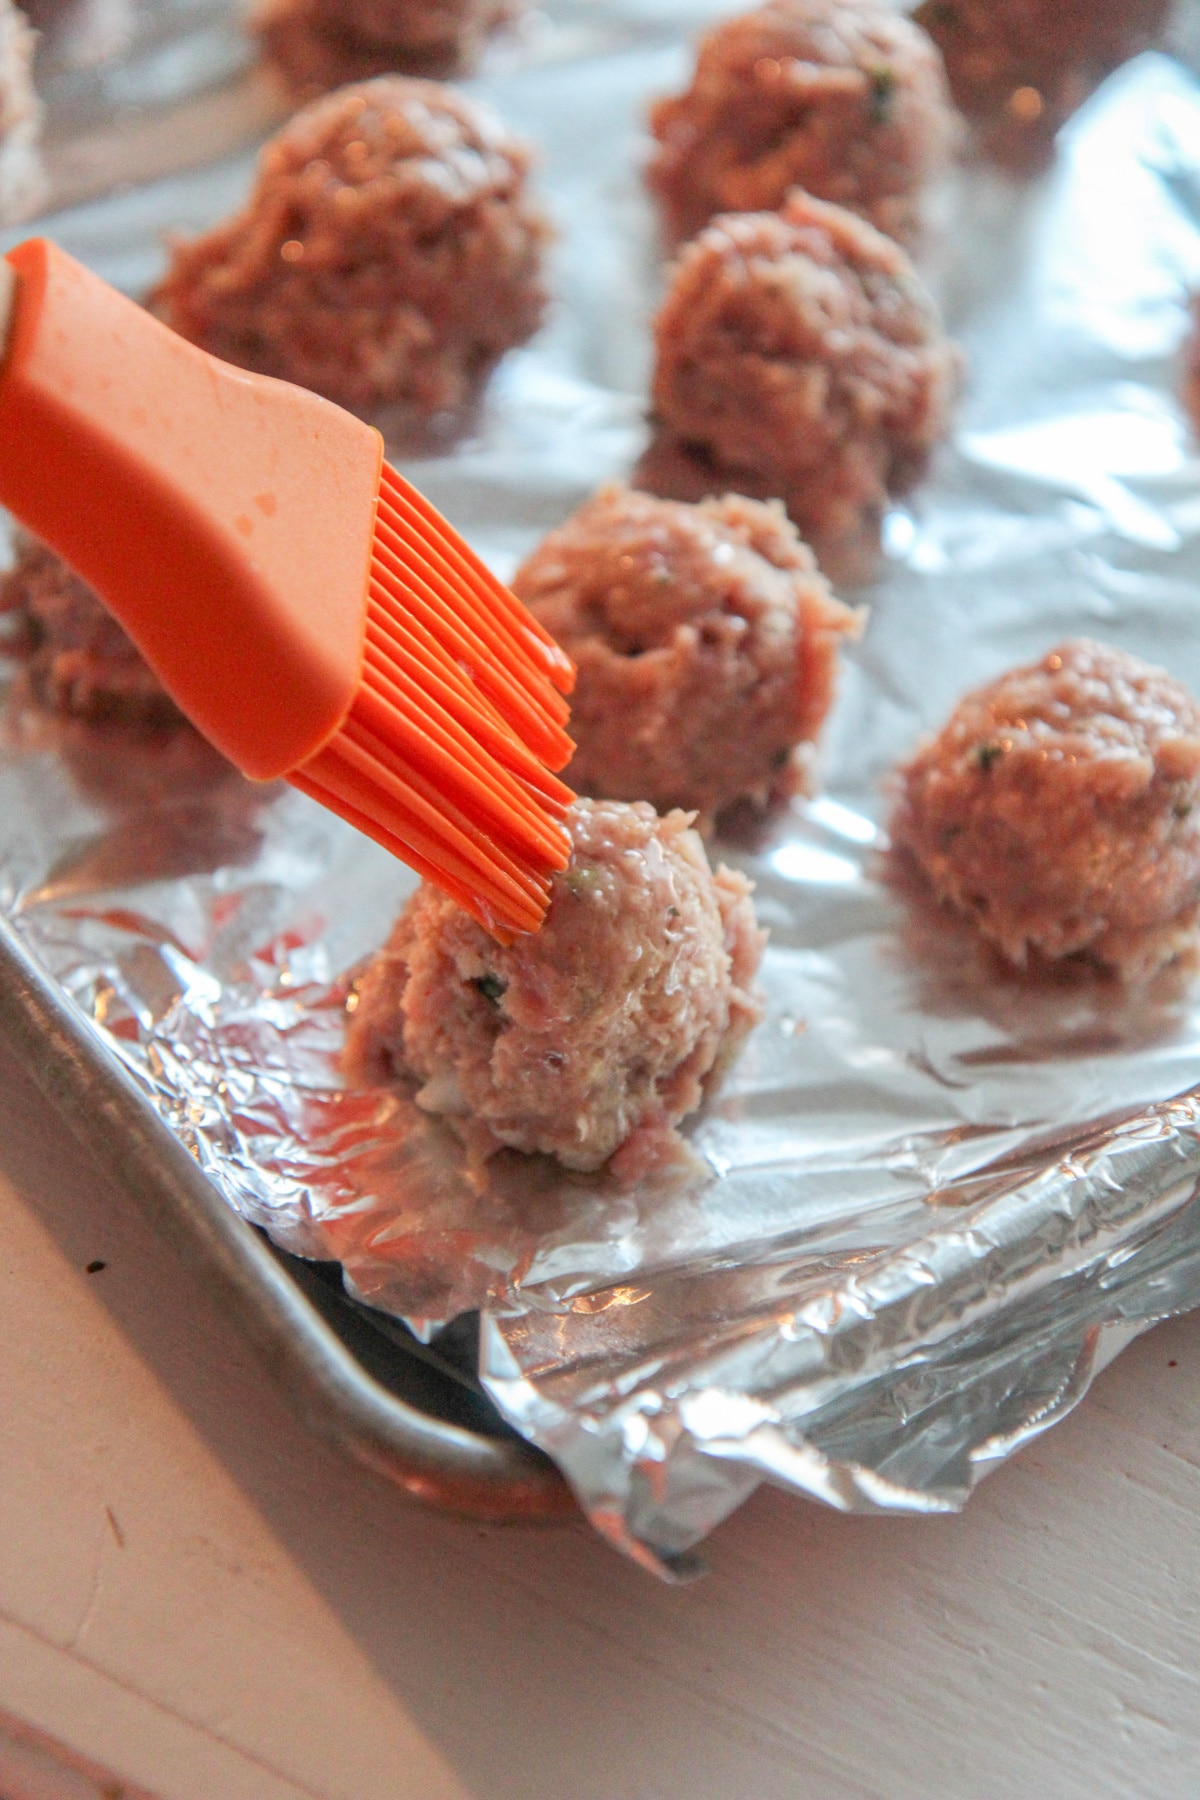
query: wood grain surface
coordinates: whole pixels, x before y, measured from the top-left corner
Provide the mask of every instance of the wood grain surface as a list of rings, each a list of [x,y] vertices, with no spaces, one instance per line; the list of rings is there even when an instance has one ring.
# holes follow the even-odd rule
[[[1200,1791],[1200,1316],[1164,1326],[1126,1351],[1072,1418],[987,1482],[961,1520],[846,1520],[765,1488],[711,1540],[712,1574],[687,1589],[665,1589],[606,1549],[583,1524],[521,1531],[476,1527],[422,1512],[306,1435],[238,1337],[131,1204],[84,1155],[0,1048],[0,1713],[161,1800],[460,1800],[860,1800],[1192,1800]]]

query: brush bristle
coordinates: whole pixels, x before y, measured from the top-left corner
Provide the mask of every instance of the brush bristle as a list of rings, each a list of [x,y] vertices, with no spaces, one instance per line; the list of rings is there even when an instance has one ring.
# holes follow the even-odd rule
[[[290,778],[294,784],[356,825],[445,891],[499,938],[537,930],[548,906],[551,874],[567,865],[571,846],[563,821],[575,795],[551,771],[566,764],[575,747],[563,728],[573,671],[568,659],[420,496],[383,465],[367,609],[364,660],[359,692],[334,739]]]
[[[524,653],[563,696],[574,690],[576,675],[574,665],[544,626],[533,617],[510,589],[506,588],[430,503],[395,471],[385,464],[381,472],[380,503],[389,507],[427,543],[434,545],[469,585],[491,600],[494,619],[506,621]]]

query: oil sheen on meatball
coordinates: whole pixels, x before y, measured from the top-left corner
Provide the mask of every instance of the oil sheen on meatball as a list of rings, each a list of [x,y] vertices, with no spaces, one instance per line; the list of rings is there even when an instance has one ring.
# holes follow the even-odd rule
[[[55,553],[27,533],[19,533],[15,565],[0,580],[0,615],[7,614],[12,628],[12,647],[24,662],[28,686],[38,703],[54,711],[86,720],[111,719],[150,725],[177,724],[183,717],[118,623],[95,594]]]
[[[175,245],[169,271],[148,304],[178,332],[229,362],[296,382],[363,414],[393,408],[392,430],[400,438],[442,428],[451,436],[501,355],[537,330],[546,300],[541,271],[549,224],[525,191],[530,152],[489,109],[441,84],[392,76],[341,89],[296,115],[263,151],[254,190],[244,211],[190,242]]]
[[[551,1154],[572,1170],[596,1170],[635,1136],[671,1127],[698,1106],[761,1015],[754,980],[763,945],[745,878],[724,868],[711,872],[702,842],[682,812],[659,819],[650,805],[581,800],[570,814],[574,853],[567,869],[556,877],[549,913],[539,933],[502,948],[438,889],[421,885],[362,981],[345,1048],[346,1076],[356,1084],[415,1078],[421,1107],[448,1119],[480,1159],[502,1147]]]
[[[914,15],[942,50],[954,101],[976,128],[982,149],[1001,162],[1018,168],[1035,166],[1046,158],[1058,128],[1112,71],[1153,44],[1166,25],[1172,0],[924,0]]]
[[[881,519],[890,496],[903,494],[922,476],[934,446],[947,430],[961,375],[961,354],[945,336],[931,300],[900,246],[847,210],[795,192],[781,212],[720,216],[683,250],[656,322],[652,442],[638,469],[637,485],[664,496],[690,501],[731,490],[762,499],[779,498],[833,580],[864,578],[878,556]]]
[[[9,0],[0,0],[0,224],[28,215],[42,197],[44,182],[37,144],[41,123],[41,107],[35,93],[32,76],[32,58],[35,39],[22,12]]]
[[[516,574],[513,588],[574,660],[577,670],[570,728],[578,746],[565,778],[588,795],[696,810],[704,823],[742,799],[762,805],[802,786],[813,746],[833,699],[839,640],[857,628],[857,615],[837,601],[781,507],[732,496],[695,505],[665,501],[615,486],[603,489],[539,547]]]
[[[489,34],[523,10],[523,0],[265,0],[253,20],[267,54],[296,93],[306,98],[344,84],[388,73],[441,77],[466,72],[474,65]]]
[[[1087,639],[1064,642],[1036,664],[1010,672],[964,698],[939,734],[926,741],[900,770],[891,833],[895,846],[915,860],[938,898],[967,915],[1012,964],[1082,955],[1130,979],[1142,979],[1195,945],[1200,887],[1200,710],[1189,693],[1166,672],[1114,648]]]
[[[887,233],[911,244],[920,237],[923,190],[946,166],[957,132],[940,56],[927,35],[883,0],[769,0],[768,4],[717,25],[700,41],[694,78],[686,93],[660,101],[651,112],[651,129],[658,143],[646,177],[662,206],[668,233],[677,241],[691,236],[719,212],[776,210],[795,186],[859,213]]]

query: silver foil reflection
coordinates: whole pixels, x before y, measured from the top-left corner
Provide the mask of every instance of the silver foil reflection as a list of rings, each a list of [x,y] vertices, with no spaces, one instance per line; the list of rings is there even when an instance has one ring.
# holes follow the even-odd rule
[[[1147,1323],[1200,1300],[1200,1002],[1183,982],[1133,997],[1083,978],[1037,987],[998,974],[963,932],[878,884],[879,782],[896,756],[973,684],[1075,632],[1101,636],[1164,663],[1200,692],[1200,461],[1174,395],[1187,289],[1200,285],[1200,94],[1182,65],[1151,56],[1123,71],[1071,127],[1052,175],[1026,191],[983,173],[957,179],[930,267],[973,369],[957,437],[911,509],[893,516],[868,634],[852,654],[827,745],[825,795],[716,852],[749,871],[772,939],[764,967],[768,1014],[712,1108],[688,1129],[696,1167],[676,1186],[629,1188],[505,1153],[477,1192],[454,1137],[400,1094],[344,1091],[337,1065],[353,971],[385,935],[412,878],[371,845],[290,791],[252,789],[195,744],[53,725],[10,701],[0,771],[0,903],[237,1208],[301,1254],[340,1258],[355,1292],[431,1334],[462,1310],[481,1309],[481,1375],[507,1418],[555,1457],[603,1534],[659,1572],[685,1572],[696,1543],[764,1478],[849,1511],[954,1510],[982,1475],[1076,1404],[1095,1371]],[[663,3],[553,13],[537,55],[477,85],[544,146],[542,186],[561,223],[557,315],[540,339],[501,368],[476,440],[410,472],[503,572],[592,488],[636,459],[658,262],[636,172],[645,99],[682,76],[686,30],[714,8]],[[244,189],[248,167],[237,161],[59,216],[56,237],[135,289],[155,274],[162,228],[213,219]]]

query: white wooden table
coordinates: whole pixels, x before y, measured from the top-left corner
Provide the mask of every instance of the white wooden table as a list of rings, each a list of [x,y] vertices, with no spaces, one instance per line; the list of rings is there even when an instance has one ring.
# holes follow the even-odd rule
[[[1194,1800],[1200,1793],[1200,1316],[1163,1327],[1125,1353],[1073,1418],[986,1483],[963,1520],[847,1520],[765,1489],[714,1537],[710,1577],[684,1590],[659,1586],[578,1526],[519,1531],[476,1527],[422,1512],[306,1435],[242,1343],[134,1207],[87,1159],[0,1046],[0,1796],[13,1800],[152,1794],[164,1800],[411,1800],[859,1800]]]

